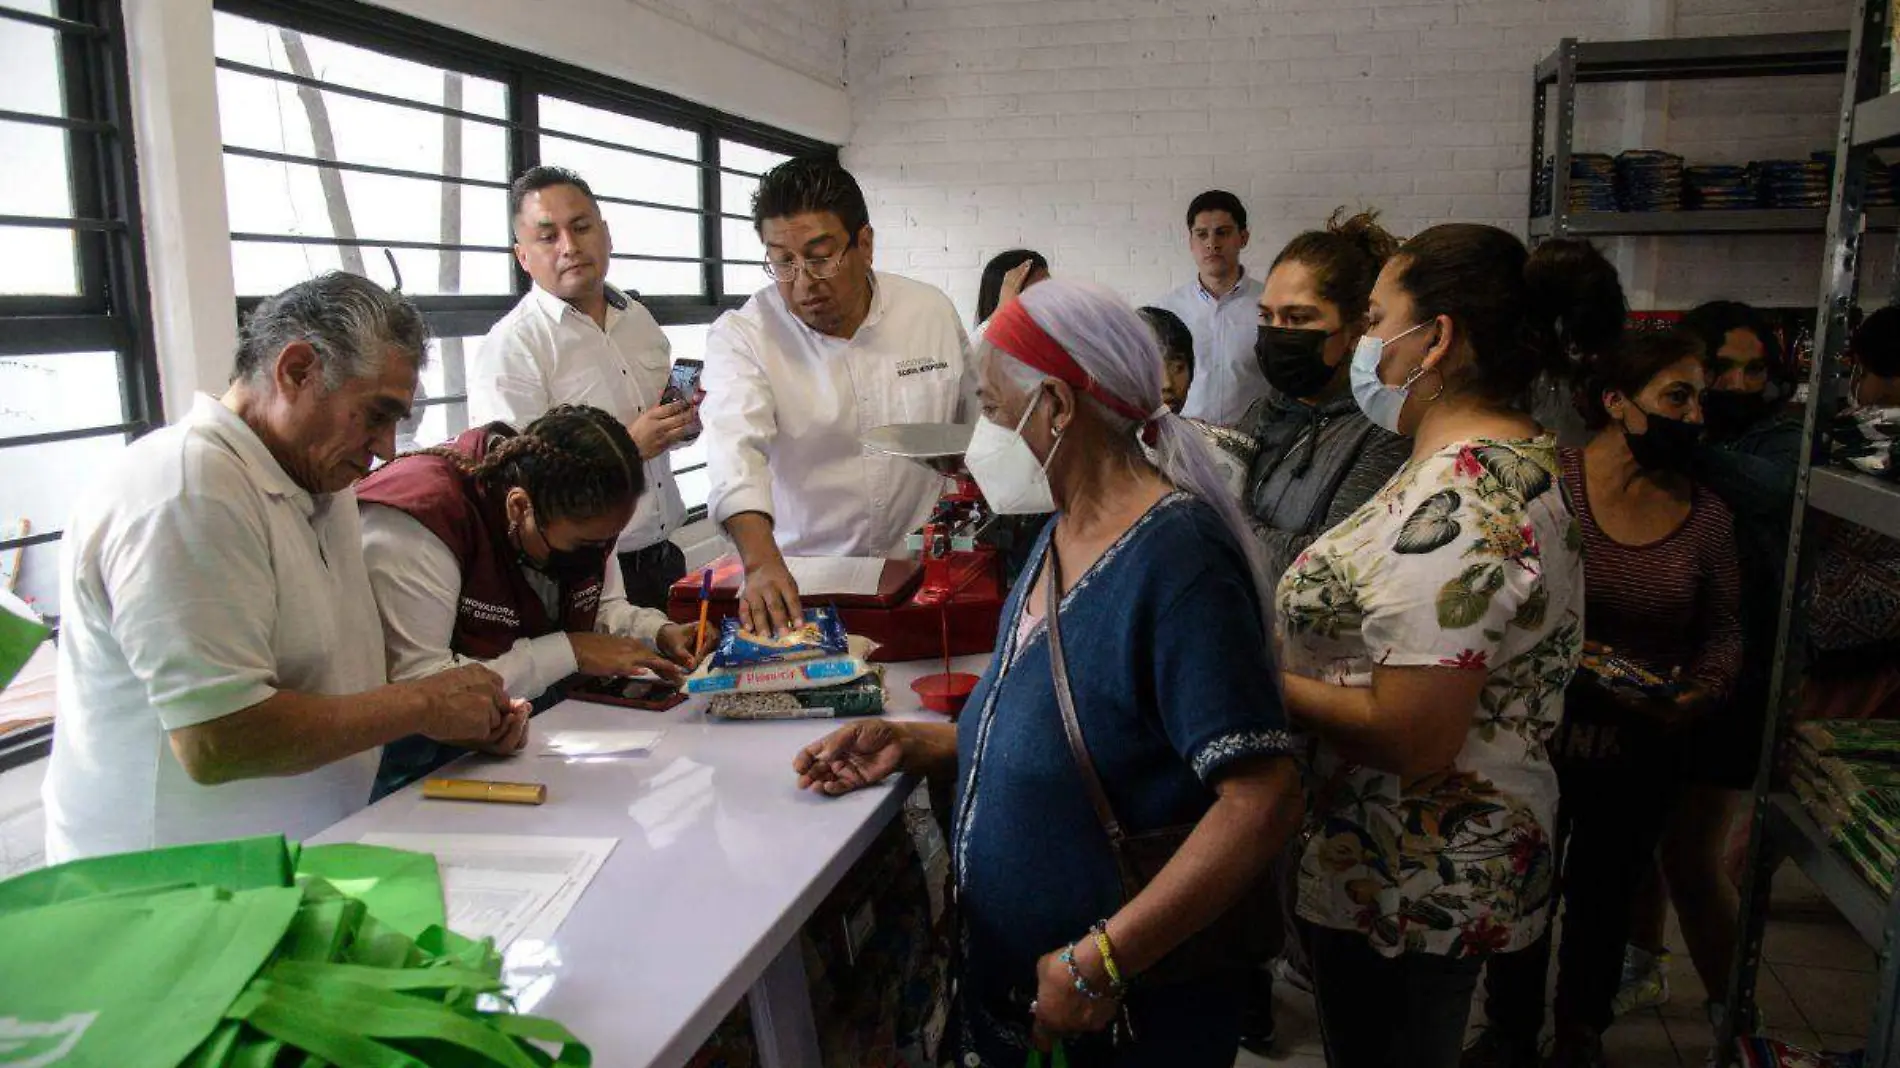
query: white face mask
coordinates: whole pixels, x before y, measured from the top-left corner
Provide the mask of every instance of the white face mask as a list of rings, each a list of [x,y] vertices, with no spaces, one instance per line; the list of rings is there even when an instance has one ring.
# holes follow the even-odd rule
[[[1350,369],[1351,388],[1356,402],[1372,423],[1392,433],[1399,433],[1400,414],[1411,387],[1424,372],[1423,365],[1407,376],[1404,382],[1396,386],[1384,384],[1379,374],[1385,347],[1429,325],[1429,321],[1420,323],[1387,340],[1364,334],[1358,341]]]
[[[1039,461],[1022,436],[1022,430],[1045,394],[1039,389],[1013,431],[1005,429],[987,418],[979,418],[965,456],[965,462],[991,511],[998,514],[1045,514],[1055,512],[1056,506],[1047,477],[1047,460]],[[1051,460],[1060,442],[1059,437],[1049,453]]]

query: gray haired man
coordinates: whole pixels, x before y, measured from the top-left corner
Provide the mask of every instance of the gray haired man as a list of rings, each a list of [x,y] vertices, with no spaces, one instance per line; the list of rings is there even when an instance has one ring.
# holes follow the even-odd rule
[[[380,625],[362,553],[358,512],[351,484],[394,450],[395,425],[408,414],[425,353],[426,329],[414,305],[360,277],[333,272],[267,299],[245,323],[231,385],[220,399],[201,394],[186,417],[133,443],[97,481],[67,527],[62,565],[59,718],[45,788],[48,861],[272,832],[299,839],[366,805],[383,744],[413,733],[509,753],[525,740],[526,707],[508,700],[496,675],[475,665],[412,683],[387,685]]]

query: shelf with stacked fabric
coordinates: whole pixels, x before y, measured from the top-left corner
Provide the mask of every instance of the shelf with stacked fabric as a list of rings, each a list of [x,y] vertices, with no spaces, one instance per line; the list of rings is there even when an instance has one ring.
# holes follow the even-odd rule
[[[1885,942],[1889,904],[1833,846],[1831,837],[1811,818],[1792,794],[1777,794],[1770,798],[1764,833],[1775,850],[1793,861],[1872,947],[1880,948]]]
[[[1566,231],[1571,236],[1601,237],[1748,234],[1800,234],[1821,235],[1827,231],[1827,209],[1745,209],[1654,212],[1582,212],[1567,216]],[[1867,229],[1872,232],[1900,232],[1900,208],[1878,208],[1866,212]],[[1547,215],[1530,219],[1530,233],[1533,238],[1550,236],[1553,220]]]

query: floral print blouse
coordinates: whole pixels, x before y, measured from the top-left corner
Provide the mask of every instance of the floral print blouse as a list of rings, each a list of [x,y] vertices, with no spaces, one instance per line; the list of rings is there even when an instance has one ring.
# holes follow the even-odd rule
[[[1384,956],[1419,951],[1456,957],[1522,948],[1540,936],[1547,921],[1552,889],[1551,833],[1558,790],[1547,747],[1562,718],[1563,694],[1581,655],[1583,592],[1580,528],[1564,502],[1554,437],[1530,440],[1472,440],[1407,463],[1371,500],[1300,555],[1278,585],[1276,614],[1284,671],[1339,685],[1369,687],[1374,666],[1442,666],[1488,673],[1464,746],[1453,768],[1415,780],[1350,763],[1321,742],[1313,768],[1310,839],[1301,864],[1299,915],[1323,927],[1361,931]]]

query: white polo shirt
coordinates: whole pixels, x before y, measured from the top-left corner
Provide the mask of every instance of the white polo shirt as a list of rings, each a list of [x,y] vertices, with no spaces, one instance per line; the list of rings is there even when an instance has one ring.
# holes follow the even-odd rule
[[[419,679],[471,663],[481,663],[500,676],[510,697],[533,701],[550,687],[578,670],[574,650],[565,632],[518,639],[506,653],[487,661],[460,656],[451,649],[462,585],[462,569],[450,547],[419,521],[399,509],[377,504],[362,506],[364,551],[382,625],[391,682]],[[665,613],[628,603],[620,568],[610,560],[604,575],[595,628],[600,633],[632,637],[652,644],[668,619]],[[560,618],[559,585],[530,568],[521,568],[526,580],[552,618]]]
[[[788,556],[889,556],[901,550],[905,536],[924,522],[944,488],[944,479],[919,464],[868,452],[859,441],[865,431],[890,424],[961,421],[974,380],[966,334],[948,297],[931,286],[894,275],[876,273],[871,308],[864,323],[850,341],[823,335],[807,326],[788,309],[775,285],[760,291],[740,310],[723,315],[708,334],[702,415],[708,441],[711,517],[721,524],[738,513],[758,512],[773,516],[778,546]]]
[[[669,378],[672,346],[647,309],[609,285],[605,329],[589,316],[537,285],[491,329],[479,348],[468,378],[468,409],[472,426],[500,420],[519,430],[557,404],[586,404],[602,409],[629,426],[648,407],[658,404]],[[646,548],[671,538],[684,523],[685,509],[666,453],[644,464],[647,488],[617,546],[621,553]]]
[[[1156,305],[1174,313],[1187,325],[1194,339],[1195,359],[1193,382],[1181,414],[1219,426],[1237,427],[1255,401],[1266,395],[1269,387],[1255,357],[1259,300],[1264,291],[1264,282],[1244,275],[1230,292],[1218,297],[1206,291],[1199,278],[1161,298]]]
[[[132,444],[85,498],[67,527],[62,552],[58,712],[53,750],[45,785],[48,861],[224,838],[279,833],[295,839],[316,833],[367,805],[381,750],[368,751],[302,775],[202,785],[191,780],[169,746],[168,732],[215,720],[258,704],[280,691],[344,696],[380,687],[386,680],[380,627],[362,553],[357,503],[353,490],[315,497],[295,484],[249,427],[215,398],[199,395],[187,417]]]

